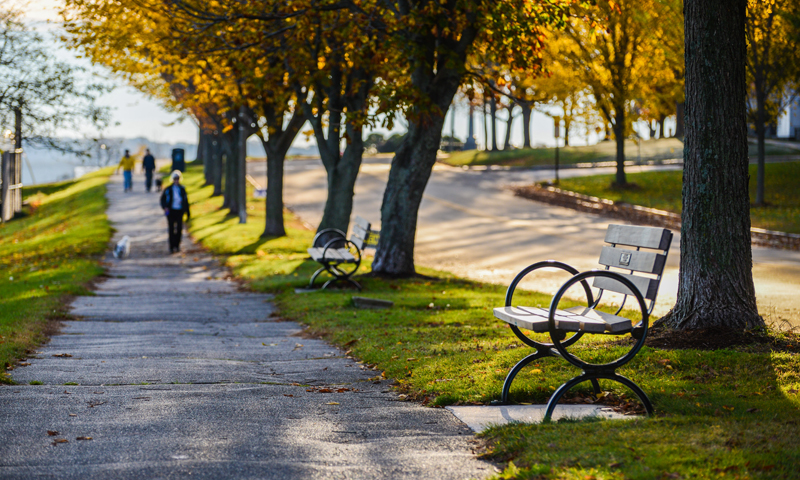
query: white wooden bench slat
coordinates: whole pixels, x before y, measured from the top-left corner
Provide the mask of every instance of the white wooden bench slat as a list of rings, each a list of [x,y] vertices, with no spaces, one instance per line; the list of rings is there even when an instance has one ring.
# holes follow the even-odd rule
[[[365,243],[366,243],[363,238],[359,236],[354,233],[350,238],[350,241],[354,243],[359,250],[364,250]]]
[[[662,273],[665,263],[666,257],[662,254],[649,251],[640,251],[604,246],[601,253],[599,261],[602,265],[658,275]]]
[[[621,225],[611,224],[608,228],[605,238],[605,242],[613,244],[617,244],[654,249],[666,250],[671,240],[671,232],[667,229],[655,227],[646,227],[626,225]]]
[[[363,218],[359,216],[355,216],[354,224],[359,226],[365,230],[370,230],[371,226],[370,222]]]
[[[324,260],[339,263],[351,263],[355,262],[355,258],[347,249],[335,249],[329,248],[326,253],[325,249],[321,247],[309,248],[307,251],[314,261]],[[325,257],[322,256],[325,252]]]
[[[618,274],[631,281],[640,292],[644,298],[652,300],[656,298],[659,283],[657,279],[625,274]],[[633,295],[633,292],[620,282],[614,279],[607,277],[594,277],[593,284],[594,287],[619,293],[626,295]]]
[[[350,235],[356,235],[362,238],[363,239],[367,237],[369,232],[368,229],[366,229],[357,224],[354,224],[352,228],[352,234]]]
[[[566,310],[557,310],[555,318],[557,329],[565,331],[580,331],[592,333],[616,333],[631,330],[632,321],[614,315],[582,307],[574,307]],[[500,307],[493,310],[496,317],[506,322],[528,330],[541,333],[548,331],[548,317],[549,313],[547,309],[532,307]]]

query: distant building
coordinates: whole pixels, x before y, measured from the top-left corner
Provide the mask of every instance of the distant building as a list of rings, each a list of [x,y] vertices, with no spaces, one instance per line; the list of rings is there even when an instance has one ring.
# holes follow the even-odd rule
[[[774,132],[775,138],[790,138],[800,140],[800,94],[795,99],[782,113],[778,118],[777,121]]]

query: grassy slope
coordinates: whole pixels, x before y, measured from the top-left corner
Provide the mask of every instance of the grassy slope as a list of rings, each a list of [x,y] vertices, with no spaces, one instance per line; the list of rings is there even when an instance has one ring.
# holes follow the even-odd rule
[[[560,180],[560,188],[602,198],[680,213],[681,207],[682,172],[678,171],[662,172],[628,173],[628,181],[639,185],[639,189],[622,191],[611,189],[612,175],[601,175]],[[792,233],[800,233],[800,191],[797,186],[800,179],[800,162],[766,164],[766,183],[765,192],[767,207],[751,207],[751,221],[753,227]],[[755,201],[756,179],[756,165],[750,165],[750,189],[751,201]]]
[[[454,166],[469,165],[499,165],[523,167],[528,167],[554,164],[555,148],[533,148],[494,152],[476,151],[458,152],[441,161]],[[590,162],[601,162],[616,161],[616,147],[614,142],[601,142],[590,146],[577,146],[563,147],[559,149],[559,161],[561,165]],[[651,160],[681,158],[683,154],[683,142],[673,138],[642,141],[641,149],[641,160]],[[779,146],[766,144],[766,155],[800,155],[800,150]],[[640,152],[639,148],[634,141],[628,140],[625,144],[626,161],[635,161],[639,159]],[[753,158],[757,155],[756,145],[750,142],[749,147],[749,155]]]
[[[716,469],[735,467],[735,472],[750,478],[799,477],[796,467],[800,457],[794,442],[800,432],[799,359],[797,354],[739,351],[665,351],[646,348],[621,373],[638,382],[651,397],[659,412],[658,417],[624,422],[582,422],[545,425],[510,425],[491,430],[486,436],[491,442],[487,455],[498,460],[513,460],[504,473],[510,478],[657,478],[663,474],[717,476]],[[529,352],[504,324],[494,319],[490,309],[503,303],[504,287],[457,279],[445,273],[423,270],[430,278],[395,280],[361,277],[365,296],[393,300],[396,306],[387,310],[362,310],[352,307],[352,291],[325,291],[309,294],[294,294],[294,288],[304,286],[316,266],[304,253],[313,236],[295,220],[290,220],[287,238],[264,240],[257,237],[263,227],[263,200],[251,201],[250,223],[244,225],[216,210],[222,199],[209,199],[210,188],[200,188],[200,169],[190,166],[185,178],[193,201],[192,234],[220,255],[253,289],[275,293],[282,317],[309,325],[309,331],[339,345],[384,376],[396,379],[400,391],[431,406],[482,403],[498,398],[506,371]],[[519,402],[544,402],[556,387],[579,372],[557,359],[545,359],[524,370],[513,385],[512,399]],[[595,338],[574,350],[589,359],[609,359],[620,354],[624,348],[603,346],[603,339]],[[519,298],[521,303],[547,306],[550,297],[525,291]],[[612,383],[602,386],[622,394]],[[585,396],[589,389],[577,390]]]
[[[24,194],[34,207],[30,215],[0,226],[0,363],[5,368],[45,339],[44,334],[49,320],[61,317],[64,313],[64,300],[70,295],[87,293],[84,286],[104,270],[98,263],[98,256],[106,249],[111,233],[111,227],[105,215],[106,202],[105,195],[108,171],[91,174],[79,180],[25,188]]]

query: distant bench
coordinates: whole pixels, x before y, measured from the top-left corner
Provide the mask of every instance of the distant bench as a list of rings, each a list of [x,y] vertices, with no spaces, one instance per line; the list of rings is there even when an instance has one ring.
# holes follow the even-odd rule
[[[649,415],[653,412],[652,404],[646,394],[632,381],[616,373],[617,369],[632,360],[644,344],[648,329],[649,316],[654,306],[673,236],[671,231],[661,228],[620,225],[609,225],[605,238],[607,245],[602,248],[599,262],[606,269],[581,272],[567,264],[551,260],[534,263],[520,272],[512,281],[506,294],[505,306],[494,309],[494,316],[509,324],[512,330],[523,343],[534,348],[535,352],[520,360],[509,372],[504,383],[500,404],[508,404],[511,383],[522,368],[538,359],[550,356],[561,357],[584,372],[566,382],[554,392],[547,404],[544,420],[549,421],[560,398],[573,387],[585,381],[590,381],[596,394],[600,394],[599,379],[613,380],[626,386],[639,397]],[[513,306],[513,295],[517,286],[526,275],[542,268],[558,268],[572,274],[552,298],[549,308]],[[597,364],[586,362],[566,350],[576,343],[584,333],[614,335],[630,334],[636,342],[627,353],[611,363]],[[579,282],[586,296],[586,306],[558,309],[559,304],[564,294]],[[601,299],[605,290],[623,295],[621,304],[614,314],[599,310]],[[620,315],[628,296],[634,296],[642,318],[636,322]],[[530,338],[519,329],[549,334],[552,343],[541,343]],[[596,299],[588,282],[593,277],[592,287],[599,289]],[[651,302],[646,307],[645,299]],[[633,248],[619,248],[620,245]]]
[[[363,250],[367,248],[374,248],[377,244],[380,232],[372,229],[369,221],[357,216],[354,222],[350,239],[348,240],[345,233],[338,229],[325,229],[317,233],[313,240],[312,247],[307,250],[312,259],[322,266],[312,275],[308,288],[313,288],[315,280],[322,272],[326,272],[334,277],[323,284],[322,289],[337,281],[345,281],[350,283],[360,290],[362,288],[360,284],[351,278],[360,266]]]

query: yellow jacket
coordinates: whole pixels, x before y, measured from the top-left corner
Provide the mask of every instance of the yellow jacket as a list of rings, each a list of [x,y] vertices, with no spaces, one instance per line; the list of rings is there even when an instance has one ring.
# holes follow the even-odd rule
[[[132,171],[134,168],[135,164],[135,160],[133,157],[129,156],[123,156],[119,164],[118,169],[120,168],[124,171]]]

